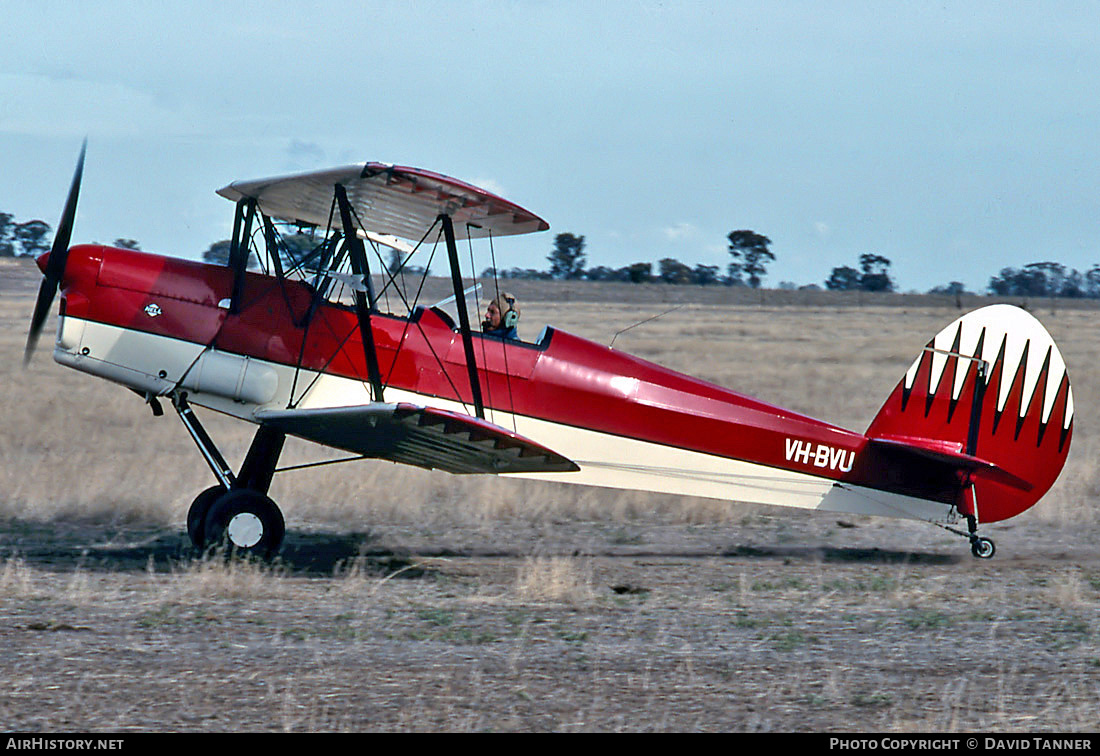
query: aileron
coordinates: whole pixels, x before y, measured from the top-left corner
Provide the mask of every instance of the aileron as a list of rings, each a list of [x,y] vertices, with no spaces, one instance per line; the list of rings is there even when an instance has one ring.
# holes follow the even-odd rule
[[[407,404],[373,403],[361,406],[275,410],[260,410],[254,415],[258,422],[289,434],[370,457],[462,474],[536,473],[577,471],[579,467],[568,459],[512,431],[476,418],[435,408]]]

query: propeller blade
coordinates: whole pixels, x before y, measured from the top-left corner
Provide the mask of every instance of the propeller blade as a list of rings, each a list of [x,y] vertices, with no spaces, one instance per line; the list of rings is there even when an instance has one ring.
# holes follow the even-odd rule
[[[24,367],[28,364],[34,351],[40,334],[63,276],[74,222],[85,158],[87,139],[85,139],[77,163],[69,193],[48,258],[43,280],[38,293],[24,355]]]
[[[26,345],[23,363],[25,367],[29,364],[37,343],[43,325],[49,313],[56,290],[57,284],[48,278],[44,278],[41,284],[36,302]]]

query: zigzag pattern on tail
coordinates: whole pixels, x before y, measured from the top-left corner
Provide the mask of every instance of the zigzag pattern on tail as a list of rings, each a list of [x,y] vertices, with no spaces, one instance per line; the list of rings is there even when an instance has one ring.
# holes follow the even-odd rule
[[[1032,484],[1030,492],[1013,489],[990,480],[975,481],[982,520],[991,521],[1010,517],[1033,505],[1052,485],[1065,462],[1072,436],[1073,406],[1068,374],[1054,341],[1032,316],[1002,304],[965,315],[931,340],[892,393],[867,431],[868,437],[903,440],[916,445],[976,456]],[[997,356],[990,361],[985,355],[995,347]],[[1036,371],[1036,358],[1041,354],[1043,360]],[[961,486],[970,482],[963,475]]]

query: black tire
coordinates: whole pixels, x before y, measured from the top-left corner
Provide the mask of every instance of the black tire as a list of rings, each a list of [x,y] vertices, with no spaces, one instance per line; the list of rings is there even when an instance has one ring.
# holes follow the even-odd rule
[[[229,492],[224,487],[219,485],[207,489],[201,492],[192,503],[187,514],[187,529],[189,537],[193,546],[200,551],[205,550],[207,544],[204,537],[205,529],[205,520],[211,506],[216,499]]]
[[[981,559],[989,559],[993,557],[996,550],[994,542],[988,538],[980,537],[974,537],[971,542],[971,549],[974,556]]]
[[[249,489],[237,489],[217,498],[210,507],[204,523],[204,534],[206,543],[212,545],[223,545],[229,552],[241,555],[254,555],[264,559],[270,559],[278,552],[285,534],[285,521],[277,505],[265,495]]]

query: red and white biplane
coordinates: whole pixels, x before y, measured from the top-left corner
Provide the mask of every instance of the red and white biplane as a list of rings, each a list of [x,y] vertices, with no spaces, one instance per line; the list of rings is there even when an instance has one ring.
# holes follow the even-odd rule
[[[452,472],[503,475],[814,509],[927,520],[968,538],[975,556],[992,557],[993,542],[977,533],[979,524],[1007,519],[1031,507],[1050,488],[1065,463],[1072,435],[1073,401],[1065,364],[1050,335],[1029,313],[1008,305],[992,305],[962,316],[927,343],[865,432],[850,431],[695,379],[548,326],[533,343],[490,336],[470,326],[457,242],[547,230],[547,222],[513,203],[456,179],[415,168],[373,163],[231,184],[217,192],[237,204],[229,264],[213,265],[99,245],[69,246],[84,161],[83,150],[52,249],[37,261],[44,274],[27,345],[28,361],[58,289],[62,299],[53,359],[62,364],[131,388],[160,413],[160,398],[170,401],[213,472],[217,484],[199,494],[188,513],[188,533],[198,549],[219,543],[267,557],[278,551],[285,532],[283,515],[267,494],[287,434],[371,458]],[[440,242],[446,250],[458,321],[440,308],[422,306],[400,286],[379,253],[400,254],[402,262]],[[240,468],[234,473],[190,407],[199,405],[260,426]],[[401,298],[404,313],[382,312],[372,275],[372,258],[384,289]],[[288,249],[285,229],[314,229],[316,245],[305,252]],[[265,265],[263,273],[247,269],[254,248]]]

